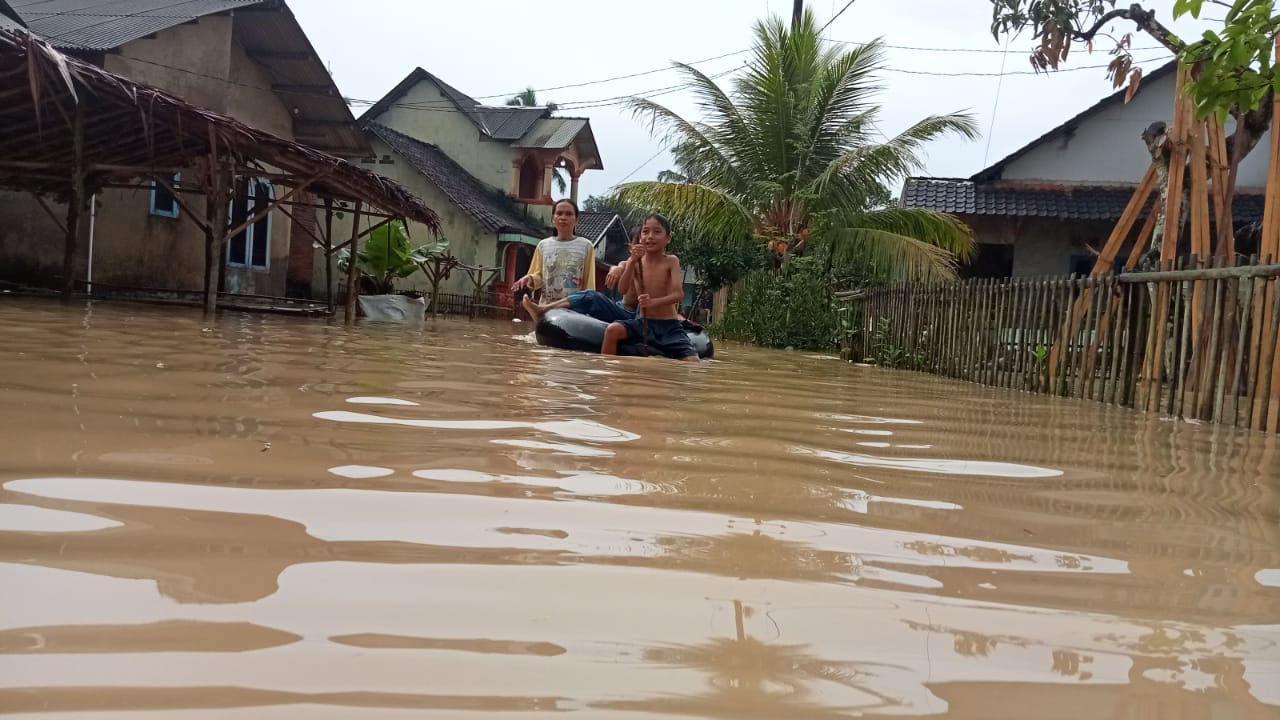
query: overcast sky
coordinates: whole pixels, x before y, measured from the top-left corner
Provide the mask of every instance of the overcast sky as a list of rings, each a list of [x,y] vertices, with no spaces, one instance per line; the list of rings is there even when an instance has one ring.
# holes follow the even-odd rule
[[[707,74],[730,73],[747,59],[754,22],[772,12],[789,18],[791,0],[560,0],[544,3],[515,0],[406,2],[401,0],[291,0],[290,5],[346,97],[370,102],[381,97],[417,65],[476,98],[496,104],[528,85],[538,89],[539,99],[564,105],[561,115],[589,116],[606,168],[584,173],[581,197],[602,192],[625,179],[651,179],[671,163],[647,128],[620,107],[606,104],[628,95],[651,96],[687,117],[697,117],[688,94],[670,89],[680,82],[679,72],[669,69],[671,60],[690,62],[736,53],[697,65]],[[882,82],[880,130],[891,135],[928,114],[968,110],[978,118],[984,137],[974,142],[948,140],[928,148],[926,175],[966,178],[1110,93],[1104,70],[1111,45],[1102,40],[1094,54],[1072,53],[1065,70],[1048,76],[1030,74],[1027,38],[1012,40],[1007,51],[989,34],[991,0],[858,0],[825,31],[832,41],[863,42],[880,37],[889,45]],[[1170,57],[1162,48],[1138,50],[1133,54],[1149,72]],[[823,23],[846,4],[845,0],[808,1]],[[1172,0],[1144,2],[1169,23]],[[1134,48],[1154,48],[1151,38],[1137,33]],[[1195,34],[1199,23],[1175,25],[1180,32]],[[1114,25],[1117,35],[1132,29],[1128,22]],[[352,103],[357,116],[368,105]]]

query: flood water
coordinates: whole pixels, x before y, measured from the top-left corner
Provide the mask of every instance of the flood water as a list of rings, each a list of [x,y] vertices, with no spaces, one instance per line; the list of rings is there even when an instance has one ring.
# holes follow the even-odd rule
[[[552,718],[869,718],[1280,718],[1280,444],[1275,437],[1171,422],[1089,403],[1022,395],[913,374],[856,367],[811,355],[723,346],[721,362],[696,365],[548,351],[520,337],[528,324],[445,321],[417,329],[229,313],[208,324],[190,310],[124,304],[63,307],[54,302],[0,299],[0,714],[34,718]]]

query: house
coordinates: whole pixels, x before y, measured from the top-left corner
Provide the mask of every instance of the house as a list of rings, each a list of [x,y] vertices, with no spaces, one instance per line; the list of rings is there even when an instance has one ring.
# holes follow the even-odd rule
[[[1095,263],[1094,251],[1101,249],[1152,161],[1139,135],[1154,121],[1172,122],[1177,65],[1172,61],[1147,75],[1129,104],[1124,102],[1125,90],[1119,90],[969,178],[909,177],[900,198],[905,207],[924,208],[954,214],[973,229],[979,246],[975,258],[960,270],[964,277],[994,277],[1087,274]],[[1261,219],[1267,178],[1267,138],[1240,165],[1233,213],[1236,226]]]
[[[4,29],[25,28],[25,25],[19,15],[8,5],[7,0],[0,0],[0,29]]]
[[[630,236],[620,215],[616,213],[581,211],[576,229],[576,234],[592,241],[595,247],[596,266],[596,290],[605,291],[604,280],[610,268],[628,258],[630,254]]]
[[[125,78],[166,91],[192,104],[235,119],[253,128],[344,158],[367,157],[372,150],[325,67],[283,0],[211,0],[162,4],[149,0],[8,0],[8,4],[34,34],[65,52]],[[107,189],[92,202],[93,263],[95,286],[199,291],[204,285],[204,242],[201,230],[181,217],[181,207],[163,186],[152,185],[149,190]],[[312,241],[284,211],[274,210],[230,239],[219,284],[224,292],[276,296],[308,290],[312,274]],[[5,193],[0,194],[0,279],[46,284],[61,271],[61,236],[57,226],[31,196]],[[231,221],[246,219],[263,199],[276,196],[268,172],[259,177],[241,177]],[[203,197],[188,197],[190,207],[204,208]],[[184,198],[181,173],[172,177]],[[300,224],[312,221],[307,213],[296,213]]]
[[[365,159],[366,167],[401,183],[439,211],[451,253],[468,265],[503,268],[493,288],[504,304],[510,303],[509,284],[526,272],[534,245],[550,234],[553,175],[560,171],[569,177],[569,197],[576,200],[582,172],[603,167],[588,118],[554,117],[547,108],[484,105],[421,68],[416,68],[361,116],[360,121],[374,152]],[[457,273],[442,286],[442,293],[471,293],[471,280]],[[404,288],[428,289],[426,278],[416,273],[401,284]],[[410,236],[416,244],[420,229],[410,225]],[[316,277],[316,292],[323,293],[323,278]],[[602,225],[597,241],[610,230]]]

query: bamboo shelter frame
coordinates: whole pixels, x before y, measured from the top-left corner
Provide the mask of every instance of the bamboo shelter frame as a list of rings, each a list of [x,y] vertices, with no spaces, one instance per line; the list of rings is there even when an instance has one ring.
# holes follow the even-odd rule
[[[45,211],[55,216],[42,195],[67,203],[66,220],[57,223],[64,234],[62,297],[68,300],[74,293],[78,234],[89,197],[105,187],[133,187],[153,181],[172,192],[184,213],[205,235],[204,311],[215,313],[223,251],[228,239],[272,211],[326,210],[325,235],[316,238],[325,254],[331,283],[333,255],[350,244],[353,256],[362,237],[386,222],[414,220],[439,233],[438,215],[402,186],[339,158],[259,130],[59,52],[44,41],[20,30],[0,30],[0,183],[0,187],[34,193]],[[237,176],[266,177],[286,191],[231,228],[228,216]],[[350,239],[336,245],[332,236],[332,214],[336,203],[354,205],[356,214],[381,221],[362,232],[356,221]],[[196,179],[189,188],[206,198],[202,213],[189,202],[188,187],[174,187],[164,177],[179,172]],[[358,271],[353,263],[347,282],[347,322],[353,321]],[[321,205],[294,199],[305,191],[323,200]]]

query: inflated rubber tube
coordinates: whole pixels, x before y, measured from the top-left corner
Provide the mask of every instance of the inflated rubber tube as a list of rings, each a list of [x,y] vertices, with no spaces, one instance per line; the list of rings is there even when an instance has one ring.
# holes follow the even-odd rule
[[[540,345],[562,349],[596,353],[600,351],[607,323],[592,317],[564,309],[554,309],[547,312],[535,327],[535,338]],[[702,327],[686,321],[684,327],[695,350],[701,359],[711,359],[715,353],[713,343]],[[620,355],[640,356],[656,354],[638,342],[620,343],[618,350]]]

